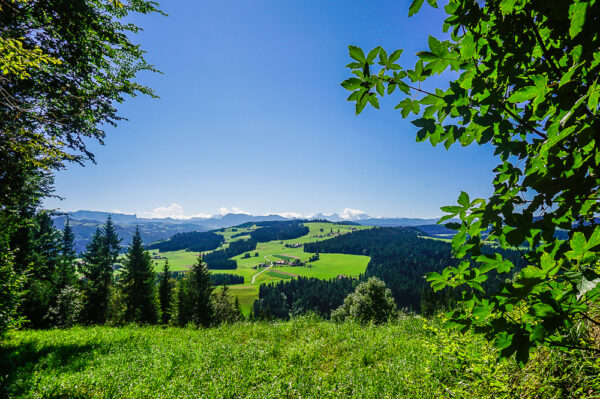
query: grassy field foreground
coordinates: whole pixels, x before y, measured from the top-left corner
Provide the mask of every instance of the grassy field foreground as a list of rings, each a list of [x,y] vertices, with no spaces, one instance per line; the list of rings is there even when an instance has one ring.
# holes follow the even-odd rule
[[[494,351],[478,337],[453,335],[439,328],[436,323],[416,318],[408,318],[383,326],[359,326],[352,323],[336,324],[309,318],[301,318],[288,322],[266,323],[243,323],[202,330],[153,327],[101,327],[43,331],[19,331],[10,333],[0,349],[0,397],[226,397],[278,398],[285,397],[435,398],[444,397],[497,397],[516,386],[534,392],[549,384],[520,372],[509,362],[496,363]],[[547,386],[549,397],[562,394],[555,387]]]

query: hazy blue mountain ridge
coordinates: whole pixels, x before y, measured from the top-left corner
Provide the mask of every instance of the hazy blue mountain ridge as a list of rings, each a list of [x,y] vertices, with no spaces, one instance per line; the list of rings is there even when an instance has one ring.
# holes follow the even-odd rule
[[[84,251],[86,246],[95,230],[104,224],[109,214],[116,226],[117,232],[122,239],[122,244],[124,248],[131,243],[131,238],[136,227],[140,228],[143,241],[147,244],[166,239],[178,233],[197,231],[204,231],[235,226],[245,223],[268,221],[286,221],[296,219],[274,214],[258,216],[254,215],[229,213],[208,218],[202,218],[196,217],[188,219],[160,218],[140,218],[135,215],[110,212],[81,210],[68,213],[76,237],[75,246],[78,253]],[[326,215],[320,213],[309,219],[324,219],[335,222],[349,221],[363,225],[388,227],[411,226],[425,226],[437,224],[437,219],[401,218],[374,218],[362,214],[359,219],[351,220],[340,217],[338,214]],[[58,229],[63,229],[67,214],[60,214],[53,218],[55,225]]]

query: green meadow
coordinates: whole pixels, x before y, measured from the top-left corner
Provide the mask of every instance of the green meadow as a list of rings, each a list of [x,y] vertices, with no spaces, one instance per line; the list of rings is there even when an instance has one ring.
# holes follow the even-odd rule
[[[337,254],[319,254],[320,259],[310,263],[310,267],[302,267],[290,266],[276,267],[276,269],[284,272],[291,273],[306,277],[313,277],[321,279],[328,279],[337,277],[339,275],[344,275],[350,277],[357,277],[364,272],[370,259],[368,256]]]
[[[258,285],[233,285],[229,286],[230,292],[238,298],[242,312],[245,316],[249,316],[253,304],[255,300],[258,296]]]
[[[369,229],[369,226],[360,226],[342,225],[325,222],[312,222],[304,224],[309,228],[308,234],[295,239],[258,243],[256,250],[250,251],[250,258],[244,258],[244,254],[233,257],[237,262],[238,268],[234,270],[212,270],[213,273],[227,273],[239,275],[244,277],[244,284],[239,287],[254,287],[254,289],[239,288],[231,285],[232,293],[239,298],[244,313],[248,315],[252,303],[258,296],[258,285],[266,283],[272,283],[293,278],[297,276],[312,277],[323,279],[335,278],[339,275],[344,275],[350,277],[357,277],[364,272],[370,258],[366,256],[339,254],[320,254],[320,259],[302,266],[273,265],[273,268],[259,274],[264,269],[257,266],[262,263],[268,265],[279,260],[289,260],[297,258],[306,263],[313,253],[304,252],[302,247],[290,248],[285,245],[300,244],[328,239],[341,234],[347,234],[357,230]],[[168,258],[172,271],[181,271],[186,270],[197,261],[198,253],[185,251],[160,252],[153,250],[150,255]],[[232,241],[250,238],[249,233],[257,227],[251,226],[244,228],[227,228],[216,232],[224,236],[225,242],[216,250],[226,248]],[[164,263],[164,259],[155,259],[155,271],[161,271]],[[235,237],[231,236],[246,232],[248,234]]]
[[[290,273],[283,273],[274,269],[271,269],[267,271],[266,274],[270,276],[282,279],[291,279],[295,277],[297,277]]]
[[[256,228],[255,226],[250,226],[252,227],[242,228],[237,227],[228,228],[216,231],[214,231],[218,234],[223,235],[227,243],[228,242],[243,239],[248,239],[250,232]],[[246,233],[248,234],[236,237],[232,237],[233,235],[237,235],[242,233]]]
[[[452,237],[447,238],[443,237],[432,237],[423,235],[422,238],[437,241],[439,241],[451,243],[452,241]]]
[[[135,398],[149,397],[172,398],[302,398],[462,398],[531,397],[540,392],[546,394],[538,397],[580,397],[577,392],[561,392],[562,371],[547,369],[549,354],[534,355],[534,361],[526,369],[519,369],[510,361],[497,362],[496,351],[480,336],[457,334],[441,328],[438,322],[408,317],[380,326],[361,326],[350,322],[337,324],[310,317],[304,317],[286,322],[248,322],[205,329],[160,327],[80,327],[64,330],[29,330],[10,332],[0,348],[0,397],[65,398]],[[576,386],[577,374],[566,375]]]
[[[164,257],[168,259],[171,270],[176,271],[181,271],[188,270],[197,260],[199,253],[195,252],[187,251],[183,250],[167,252],[158,252],[158,250],[151,250],[150,253],[152,257],[159,256]],[[153,259],[155,265],[155,269],[157,272],[162,271],[165,260],[163,259]]]

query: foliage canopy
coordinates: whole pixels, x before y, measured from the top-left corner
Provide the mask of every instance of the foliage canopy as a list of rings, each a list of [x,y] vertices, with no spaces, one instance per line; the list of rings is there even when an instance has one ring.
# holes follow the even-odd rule
[[[540,345],[590,348],[584,336],[572,334],[575,324],[588,323],[598,326],[600,228],[596,218],[600,211],[600,147],[597,142],[599,129],[600,5],[596,0],[554,1],[497,0],[481,2],[450,0],[445,7],[444,31],[449,33],[448,41],[429,36],[429,48],[417,54],[419,59],[411,70],[398,65],[402,49],[389,54],[379,46],[365,54],[359,47],[349,46],[352,76],[341,85],[352,92],[347,100],[355,102],[357,115],[369,104],[379,109],[379,97],[399,91],[402,98],[396,107],[405,119],[414,114],[412,122],[417,128],[417,141],[429,140],[432,145],[492,145],[499,160],[493,181],[494,193],[489,199],[472,199],[462,191],[456,205],[441,208],[448,214],[443,220],[458,216],[462,222],[447,224],[458,232],[452,242],[455,257],[461,260],[460,265],[427,275],[434,289],[466,286],[464,307],[452,314],[452,323],[466,328],[473,327],[495,341],[505,358],[515,353],[519,362],[526,363],[531,349]],[[516,274],[514,264],[500,255],[485,255],[481,249],[490,244],[520,250],[529,265]],[[497,294],[484,293],[481,285],[493,270],[507,278],[504,288]],[[446,88],[427,89],[428,78],[448,72],[456,76]],[[408,15],[417,13],[425,1],[413,0]],[[436,0],[427,0],[431,6],[437,7]]]
[[[38,0],[0,0],[0,166],[0,277],[0,333],[18,321],[16,313],[24,287],[31,286],[26,277],[31,264],[24,262],[30,241],[27,236],[43,198],[52,194],[52,172],[71,161],[82,163],[87,159],[93,160],[93,155],[86,146],[89,139],[103,143],[105,126],[114,125],[123,118],[117,114],[117,104],[122,103],[126,97],[141,94],[155,96],[152,90],[137,81],[137,75],[143,71],[157,71],[144,59],[144,52],[130,37],[141,29],[128,20],[132,15],[159,12],[157,3],[150,0],[135,0],[124,2],[113,0],[42,1]]]
[[[338,321],[353,320],[361,324],[365,324],[369,323],[380,324],[387,322],[397,316],[397,310],[395,302],[390,289],[388,289],[383,281],[375,277],[371,277],[357,286],[355,292],[351,293],[344,299],[344,303],[339,308],[332,312],[332,320]]]
[[[131,41],[130,34],[138,32],[140,28],[124,19],[135,13],[146,14],[159,11],[156,1],[138,0],[123,3],[115,0],[54,2],[28,0],[24,1],[0,1],[0,128],[3,132],[16,134],[10,143],[14,149],[37,147],[41,156],[56,166],[67,160],[83,161],[94,157],[86,148],[85,138],[93,138],[102,142],[105,135],[102,125],[114,125],[123,118],[119,116],[115,105],[124,101],[125,95],[134,96],[139,93],[154,96],[153,90],[134,80],[140,71],[156,71],[154,67],[146,62],[142,48]]]

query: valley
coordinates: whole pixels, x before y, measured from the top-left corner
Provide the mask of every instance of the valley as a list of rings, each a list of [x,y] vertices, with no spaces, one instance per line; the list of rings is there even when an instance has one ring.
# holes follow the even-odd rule
[[[339,276],[356,277],[364,273],[370,259],[368,256],[336,253],[319,254],[318,259],[310,261],[316,253],[304,252],[303,244],[321,241],[340,236],[356,231],[371,229],[373,227],[331,222],[304,222],[304,226],[308,227],[308,233],[297,238],[256,243],[256,250],[249,251],[231,258],[238,264],[236,269],[209,270],[214,274],[225,273],[238,275],[244,277],[244,284],[230,285],[231,293],[239,298],[242,311],[245,315],[249,314],[252,304],[258,297],[258,285],[266,283],[273,283],[301,276],[322,279],[331,279]],[[150,252],[157,272],[161,271],[165,260],[168,260],[172,270],[176,272],[185,272],[195,263],[200,252],[182,250],[162,252],[153,248]],[[235,227],[218,229],[214,231],[224,237],[225,241],[214,250],[203,252],[202,255],[228,248],[232,242],[250,239],[250,233],[259,227],[251,223]],[[292,265],[295,260],[301,265]],[[264,270],[271,265],[270,270]]]

